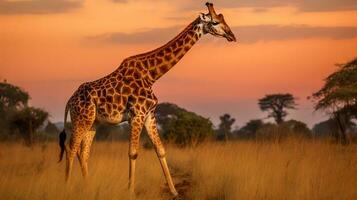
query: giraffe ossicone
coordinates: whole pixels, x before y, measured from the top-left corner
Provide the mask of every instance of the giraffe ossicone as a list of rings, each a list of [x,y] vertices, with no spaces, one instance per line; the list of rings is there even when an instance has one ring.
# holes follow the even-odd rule
[[[108,75],[95,81],[85,83],[80,86],[69,99],[66,106],[65,113],[64,124],[66,124],[68,111],[70,113],[72,125],[72,134],[68,145],[65,146],[66,134],[64,129],[60,134],[60,144],[61,150],[59,162],[61,161],[65,151],[66,153],[66,181],[69,179],[72,169],[74,157],[77,155],[81,166],[83,176],[88,175],[88,160],[91,146],[95,132],[95,128],[98,123],[104,123],[117,124],[125,121],[129,121],[131,128],[129,147],[129,190],[134,193],[135,162],[138,154],[140,134],[144,126],[154,146],[171,193],[176,196],[177,192],[173,183],[165,157],[165,151],[158,133],[154,112],[158,101],[152,90],[152,86],[158,79],[172,68],[191,48],[202,36],[208,33],[218,37],[223,37],[230,41],[236,41],[236,38],[225,21],[222,14],[216,14],[212,3],[205,3],[209,11],[206,15],[202,13],[180,33],[174,38],[166,44],[152,51],[126,58],[116,70]]]

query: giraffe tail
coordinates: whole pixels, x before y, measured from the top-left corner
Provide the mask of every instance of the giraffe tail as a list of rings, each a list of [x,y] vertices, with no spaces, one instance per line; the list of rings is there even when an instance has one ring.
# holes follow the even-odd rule
[[[64,153],[66,149],[65,144],[66,138],[66,134],[65,130],[67,118],[68,110],[69,109],[68,102],[65,109],[64,123],[64,127],[63,130],[59,135],[59,144],[60,148],[59,161],[57,162],[61,162],[63,158]]]

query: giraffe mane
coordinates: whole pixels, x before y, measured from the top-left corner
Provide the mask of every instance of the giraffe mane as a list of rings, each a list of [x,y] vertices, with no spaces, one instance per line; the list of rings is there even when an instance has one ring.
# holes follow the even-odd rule
[[[135,59],[145,56],[146,56],[153,53],[158,51],[162,49],[165,49],[165,47],[170,45],[187,32],[193,26],[197,24],[200,20],[200,18],[198,17],[183,30],[176,36],[168,42],[165,44],[153,50],[143,53],[128,57],[128,58],[124,60]]]

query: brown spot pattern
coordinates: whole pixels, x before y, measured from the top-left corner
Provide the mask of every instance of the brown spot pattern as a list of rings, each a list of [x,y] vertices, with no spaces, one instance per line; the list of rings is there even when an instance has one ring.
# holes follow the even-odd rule
[[[195,43],[201,35],[201,30],[196,22],[190,25],[172,41],[171,41],[161,48],[146,54],[141,54],[125,59],[118,69],[109,75],[99,80],[83,84],[76,90],[67,103],[67,109],[71,116],[72,122],[72,133],[67,154],[68,169],[66,170],[67,178],[71,172],[73,160],[77,152],[80,162],[83,175],[87,175],[87,161],[89,157],[90,148],[95,134],[95,124],[101,120],[117,123],[123,120],[124,113],[130,110],[131,121],[130,123],[132,128],[130,138],[129,155],[131,159],[135,159],[138,155],[139,141],[141,130],[145,123],[148,134],[155,147],[159,157],[165,157],[165,151],[162,144],[157,130],[155,117],[153,112],[158,102],[151,88],[153,83],[181,59],[184,55]]]

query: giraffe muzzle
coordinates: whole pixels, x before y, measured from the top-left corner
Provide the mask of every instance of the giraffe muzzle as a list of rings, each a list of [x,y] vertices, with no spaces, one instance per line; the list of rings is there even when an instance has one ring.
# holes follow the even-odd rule
[[[230,42],[236,42],[237,41],[235,36],[234,33],[229,29],[231,28],[227,28],[225,31],[224,37]]]
[[[232,32],[228,34],[225,35],[227,36],[225,36],[228,41],[231,42],[236,42],[237,41],[236,38]]]

